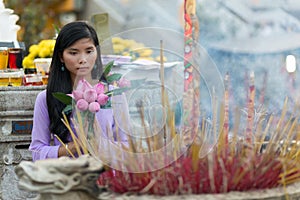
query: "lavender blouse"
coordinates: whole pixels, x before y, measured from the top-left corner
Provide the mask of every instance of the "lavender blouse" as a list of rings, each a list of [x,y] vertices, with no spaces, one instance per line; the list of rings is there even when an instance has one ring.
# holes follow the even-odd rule
[[[40,92],[37,97],[35,102],[33,120],[32,136],[31,143],[29,149],[32,153],[32,157],[33,161],[50,158],[58,158],[58,150],[61,144],[54,135],[49,129],[50,121],[48,113],[48,109],[46,101],[46,89],[45,91]],[[103,133],[106,134],[107,130],[113,133],[113,138],[116,139],[116,127],[119,127],[118,133],[118,137],[121,141],[126,142],[127,140],[126,132],[128,132],[124,130],[129,130],[128,128],[128,124],[124,125],[127,127],[116,126],[116,118],[113,116],[117,109],[102,109],[96,113],[96,117],[98,121]],[[123,112],[127,108],[123,100],[123,105],[119,102],[119,110]],[[120,115],[119,112],[115,114]]]

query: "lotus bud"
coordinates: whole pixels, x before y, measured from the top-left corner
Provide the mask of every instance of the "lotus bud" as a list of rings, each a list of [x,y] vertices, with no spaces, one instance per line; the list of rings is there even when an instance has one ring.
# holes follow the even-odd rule
[[[83,92],[88,89],[91,89],[92,87],[89,82],[84,79],[81,79],[80,81],[79,79],[76,90],[78,91],[82,91]]]
[[[97,99],[97,93],[95,89],[88,89],[83,93],[83,97],[87,102],[92,103],[90,102],[95,102]]]
[[[130,87],[131,83],[130,81],[124,78],[121,78],[118,82],[118,86],[121,87]]]
[[[95,85],[94,88],[96,90],[97,94],[98,95],[105,92],[105,88],[104,84],[100,83],[99,83]]]
[[[107,102],[109,98],[106,94],[102,93],[100,94],[99,94],[97,98],[97,102],[101,105],[105,105]]]
[[[84,99],[79,99],[76,104],[77,107],[80,111],[84,111],[88,109],[89,105],[89,103]]]
[[[98,112],[100,109],[100,107],[99,103],[95,102],[91,102],[93,103],[90,103],[88,108],[90,112]]]
[[[78,90],[74,90],[72,93],[72,95],[76,102],[77,100],[78,102],[78,100],[83,98],[83,92]]]

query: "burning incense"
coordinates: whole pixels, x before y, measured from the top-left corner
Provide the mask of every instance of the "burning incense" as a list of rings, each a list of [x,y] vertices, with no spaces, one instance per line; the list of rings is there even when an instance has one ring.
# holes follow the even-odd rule
[[[161,88],[161,98],[163,111],[163,119],[166,119],[166,115],[165,110],[166,102],[165,104],[166,98],[164,82],[164,67],[163,50],[163,42],[161,39],[160,44],[160,72]],[[166,145],[166,123],[164,123],[163,128],[164,145]]]
[[[260,96],[259,103],[262,105],[263,104],[265,99],[265,95],[267,83],[268,74],[267,71],[264,72],[263,83]]]
[[[224,82],[225,87],[224,98],[224,106],[225,106],[224,110],[225,114],[224,119],[223,134],[225,146],[229,145],[228,144],[228,140],[229,126],[229,75],[228,72],[225,76]]]
[[[218,112],[217,107],[216,95],[213,88],[213,121],[208,123],[203,115],[201,130],[198,130],[198,121],[200,117],[199,100],[200,93],[199,86],[200,82],[199,72],[194,64],[196,59],[193,53],[197,52],[198,28],[195,12],[196,5],[195,0],[185,0],[185,38],[184,71],[185,75],[183,97],[183,129],[180,134],[184,135],[185,145],[189,145],[188,151],[177,159],[177,151],[158,154],[153,160],[141,159],[129,156],[124,159],[120,151],[114,151],[111,145],[107,151],[98,153],[99,159],[105,159],[111,162],[122,161],[122,166],[127,169],[137,169],[133,172],[109,169],[100,175],[98,182],[101,187],[106,187],[111,191],[119,193],[129,193],[163,195],[217,193],[235,191],[243,191],[272,188],[280,186],[285,186],[300,180],[299,149],[298,141],[300,137],[298,129],[300,126],[298,121],[299,115],[295,109],[295,116],[287,117],[287,98],[284,103],[278,123],[274,124],[274,117],[265,120],[266,124],[261,124],[264,120],[254,120],[255,98],[254,72],[250,72],[249,84],[246,89],[248,114],[246,121],[246,127],[240,131],[239,126],[241,125],[239,108],[235,109],[233,130],[229,129],[230,114],[229,107],[229,91],[228,87],[229,73],[225,77],[225,93],[223,106]],[[150,151],[155,151],[160,148],[156,145],[163,140],[166,141],[166,130],[170,130],[170,137],[176,139],[174,117],[168,106],[168,99],[165,95],[162,52],[163,48],[161,43],[161,67],[160,71],[162,87],[162,104],[169,109],[166,113],[169,118],[165,124],[163,138],[155,137],[147,141],[147,147],[140,145],[141,150],[132,143],[130,148],[132,152],[146,152],[146,147]],[[215,139],[216,145],[206,154],[199,156],[202,150],[207,148],[205,141],[207,134],[221,135],[222,130],[224,135],[219,140]],[[141,173],[134,173],[144,165],[154,165],[158,160],[168,161],[173,160],[163,167],[154,170]],[[144,110],[141,104],[140,112],[146,135],[150,135],[144,121]],[[218,116],[225,121],[224,126],[217,124]],[[267,135],[271,136],[270,141],[264,141]],[[97,148],[92,143],[86,148]],[[233,136],[229,140],[228,135],[230,130]],[[180,144],[181,140],[176,140],[175,146]],[[78,126],[85,126],[84,122]],[[78,142],[81,146],[84,142]],[[104,151],[106,146],[102,144]],[[85,130],[83,127],[77,129]],[[255,131],[257,136],[253,137]],[[66,124],[70,130],[70,125]]]
[[[254,109],[255,93],[254,76],[254,72],[251,72],[250,75],[249,91],[248,104],[248,112],[247,125],[245,138],[248,144],[251,145],[252,145],[253,141],[253,137],[254,113]]]

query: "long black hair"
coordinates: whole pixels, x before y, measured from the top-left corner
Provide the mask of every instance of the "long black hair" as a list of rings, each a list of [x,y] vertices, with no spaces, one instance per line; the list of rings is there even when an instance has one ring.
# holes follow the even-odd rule
[[[67,24],[61,29],[56,40],[49,72],[49,78],[47,86],[47,103],[49,116],[50,120],[50,124],[49,128],[51,132],[57,135],[63,142],[67,142],[69,132],[66,127],[61,120],[62,118],[62,112],[66,105],[56,99],[53,95],[54,92],[62,92],[66,94],[70,94],[72,92],[73,88],[70,72],[64,66],[64,70],[62,70],[63,63],[61,61],[62,56],[65,49],[72,45],[77,41],[84,38],[90,38],[94,43],[97,49],[97,57],[95,65],[92,71],[92,78],[100,80],[102,73],[102,65],[101,58],[100,47],[98,39],[97,34],[94,28],[85,21],[76,21]],[[70,113],[67,114],[68,120],[70,117]]]

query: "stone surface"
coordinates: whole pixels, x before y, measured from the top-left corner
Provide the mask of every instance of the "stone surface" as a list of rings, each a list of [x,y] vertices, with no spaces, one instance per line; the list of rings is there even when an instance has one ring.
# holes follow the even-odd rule
[[[22,161],[31,161],[31,153],[28,149],[31,139],[31,131],[33,111],[36,95],[46,87],[44,86],[23,86],[21,87],[0,87],[0,192],[0,199],[7,200],[29,199],[35,197],[37,194],[30,192],[19,190],[18,185],[18,179],[14,171],[16,166]]]
[[[96,182],[101,172],[103,172],[104,168],[101,161],[97,160],[92,157],[87,155],[83,155],[76,159],[72,159],[67,157],[61,157],[57,159],[52,159],[40,160],[35,162],[23,161],[14,169],[19,179],[19,188],[26,191],[39,193],[39,199],[43,200],[54,199],[74,200],[79,199],[97,199],[98,195],[102,192],[102,188],[98,187]],[[104,187],[103,190],[107,190]]]
[[[0,137],[7,136],[11,134],[17,133],[26,134],[30,134],[31,130],[32,122],[33,110],[35,101],[37,94],[45,88],[45,86],[23,86],[21,87],[0,87]]]
[[[0,199],[7,200],[15,200],[28,198],[37,196],[34,193],[25,191],[19,190],[18,185],[18,179],[15,173],[15,168],[22,160],[26,160],[31,161],[31,153],[28,149],[29,140],[22,141],[22,138],[20,138],[19,141],[13,140],[15,141],[0,142],[0,153],[1,157],[0,162],[0,189],[3,193],[0,193]]]
[[[18,87],[0,87],[0,111],[32,111],[34,105],[35,99],[37,95],[41,90],[45,89],[45,86],[22,86]]]
[[[261,190],[248,191],[244,192],[232,192],[220,194],[211,194],[189,195],[176,195],[164,196],[142,195],[131,195],[129,194],[125,195],[121,195],[109,193],[103,193],[97,198],[100,199],[129,200],[157,200],[161,199],[170,200],[180,200],[184,199],[189,200],[287,200],[285,199],[294,200],[300,200],[300,183],[296,183],[289,186],[285,189],[281,187],[277,188]]]

